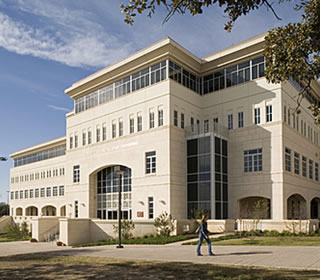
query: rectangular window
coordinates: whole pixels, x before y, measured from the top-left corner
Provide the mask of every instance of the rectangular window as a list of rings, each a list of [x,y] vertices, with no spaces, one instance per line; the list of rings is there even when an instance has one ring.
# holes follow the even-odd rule
[[[285,148],[285,170],[289,172],[291,172],[291,149]]]
[[[40,191],[40,195],[41,197],[45,197],[45,188],[41,188]]]
[[[208,133],[209,131],[209,120],[204,120],[204,133]]]
[[[100,142],[100,132],[101,134],[100,128],[98,125],[96,128],[96,142]]]
[[[73,167],[73,183],[77,183],[80,182],[80,165],[77,165]]]
[[[46,190],[46,197],[51,197],[51,187],[47,187]]]
[[[53,196],[57,196],[58,194],[58,188],[59,187],[55,186],[53,188]]]
[[[116,136],[116,124],[114,121],[112,124],[112,138],[115,138]]]
[[[74,140],[74,147],[77,148],[78,146],[78,135],[79,134],[75,133]]]
[[[25,190],[25,193],[24,196],[26,200],[28,197],[29,191],[27,190]]]
[[[86,133],[87,132],[83,131],[82,136],[82,145],[85,146],[86,144]]]
[[[315,163],[315,180],[318,181],[319,181],[319,165],[316,161]]]
[[[32,198],[34,197],[34,190],[32,189],[30,189],[29,193],[29,197]]]
[[[178,126],[178,113],[175,109],[174,112],[174,126]]]
[[[38,198],[39,196],[39,189],[37,189],[39,188],[35,189],[35,198]]]
[[[18,196],[18,191],[15,191],[15,199],[16,199],[20,198]]]
[[[266,122],[272,122],[272,105],[266,105]]]
[[[149,219],[153,219],[154,217],[154,201],[153,197],[148,197],[148,217]]]
[[[233,129],[233,114],[228,114],[228,128],[229,130]]]
[[[137,121],[137,130],[138,132],[142,131],[142,115],[138,114]]]
[[[313,160],[309,160],[309,179],[313,179]]]
[[[75,218],[78,218],[78,201],[74,201],[74,214]]]
[[[119,137],[122,136],[123,136],[123,122],[121,118],[119,121]]]
[[[257,149],[249,150],[244,151],[244,171],[245,173],[252,172],[262,171],[262,148]]]
[[[307,177],[307,158],[304,156],[302,156],[302,175],[305,177]]]
[[[184,123],[184,113],[181,113],[181,128],[185,129],[184,128],[185,126]]]
[[[23,191],[20,191],[20,199],[23,199]]]
[[[102,127],[102,139],[104,142],[107,138],[107,131],[106,124],[103,124]]]
[[[11,194],[11,198],[10,196],[11,200],[14,200],[14,192],[12,190]]]
[[[296,153],[295,151],[294,156],[294,173],[298,175],[300,174],[300,157],[299,153]]]
[[[284,122],[287,122],[287,109],[285,105],[284,107],[284,112],[283,110],[284,116]]]
[[[59,196],[64,196],[64,186],[59,186]]]
[[[88,144],[91,144],[92,142],[92,133],[91,129],[88,129]]]
[[[194,129],[194,119],[195,118],[191,117],[190,121],[192,132]]]
[[[238,112],[238,126],[239,128],[243,128],[244,126],[244,113],[242,112]]]
[[[288,110],[288,125],[291,125],[291,111],[289,107]]]
[[[158,112],[158,126],[162,126],[163,124],[163,109],[159,109]]]
[[[134,133],[134,118],[132,118],[134,117],[130,118],[129,123],[130,121],[130,134]]]
[[[151,129],[155,127],[154,112],[149,112],[149,128]]]
[[[152,152],[147,152],[146,155],[146,174],[156,173],[156,152],[154,151]]]
[[[72,149],[73,147],[73,138],[72,134],[69,138],[69,149]]]

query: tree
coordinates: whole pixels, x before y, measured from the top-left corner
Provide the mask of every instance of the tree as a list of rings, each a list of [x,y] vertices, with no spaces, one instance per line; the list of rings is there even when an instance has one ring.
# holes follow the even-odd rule
[[[154,224],[160,236],[165,237],[169,237],[170,235],[174,230],[175,229],[174,222],[171,215],[170,216],[167,212],[163,212],[155,219]]]
[[[279,83],[287,80],[291,78],[298,82],[302,87],[297,99],[297,113],[299,113],[299,107],[302,99],[311,88],[312,80],[320,79],[320,0],[301,0],[299,5],[294,8],[297,10],[303,10],[301,21],[296,23],[291,23],[286,26],[277,28],[270,30],[265,38],[265,48],[264,53],[267,65],[265,73],[268,82]],[[237,18],[263,6],[267,6],[273,13],[277,19],[279,19],[271,3],[266,0],[164,0],[131,0],[127,5],[122,4],[121,9],[125,16],[125,22],[132,25],[138,12],[140,14],[147,10],[149,18],[155,13],[157,7],[162,6],[166,8],[168,12],[163,22],[168,21],[175,13],[184,14],[188,12],[192,15],[202,14],[204,9],[214,5],[218,5],[223,8],[229,20],[225,23],[225,29],[230,32]],[[320,126],[320,110],[317,103],[310,106],[316,123]],[[280,3],[286,0],[279,0]]]
[[[0,217],[6,215],[8,215],[9,205],[5,203],[1,202],[0,205]]]

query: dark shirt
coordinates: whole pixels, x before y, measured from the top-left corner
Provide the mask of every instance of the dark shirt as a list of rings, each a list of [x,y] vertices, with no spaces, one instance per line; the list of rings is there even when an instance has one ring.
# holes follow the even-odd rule
[[[203,221],[200,225],[200,229],[199,233],[202,235],[208,236],[208,232],[209,234],[207,227],[207,222]]]

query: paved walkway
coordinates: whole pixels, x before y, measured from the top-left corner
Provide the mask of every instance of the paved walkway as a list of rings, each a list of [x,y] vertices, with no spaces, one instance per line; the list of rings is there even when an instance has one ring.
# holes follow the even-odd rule
[[[298,246],[294,247],[258,246],[213,246],[213,250],[216,255],[212,257],[208,256],[206,247],[201,248],[204,256],[200,257],[196,256],[196,246],[175,244],[163,245],[124,245],[124,249],[117,249],[115,245],[91,247],[79,248],[63,247],[59,247],[52,243],[10,242],[12,243],[0,243],[0,256],[4,256],[39,252],[62,255],[86,256],[105,257],[125,259],[148,260],[205,263],[228,265],[271,267],[276,268],[320,270],[320,247],[302,247]]]

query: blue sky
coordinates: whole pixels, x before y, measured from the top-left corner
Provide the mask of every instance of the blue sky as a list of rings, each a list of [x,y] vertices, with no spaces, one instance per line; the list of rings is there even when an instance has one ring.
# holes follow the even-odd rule
[[[169,36],[197,56],[202,57],[264,32],[272,28],[300,20],[300,15],[292,9],[299,0],[274,6],[282,21],[276,20],[272,13],[264,7],[239,19],[231,33],[224,32],[224,25],[227,20],[222,9],[214,7],[205,10],[202,16],[176,15],[167,24],[161,24],[167,12],[161,8],[151,19],[144,15],[138,16],[134,25],[130,26],[124,23],[124,15],[120,13],[121,0],[67,0],[0,0],[0,94],[1,98],[0,123],[0,155],[8,157],[12,152],[65,135],[65,114],[73,109],[73,102],[64,92],[72,83],[153,43]],[[10,182],[9,173],[14,161],[10,159],[6,162],[0,162],[0,201],[6,201]]]

